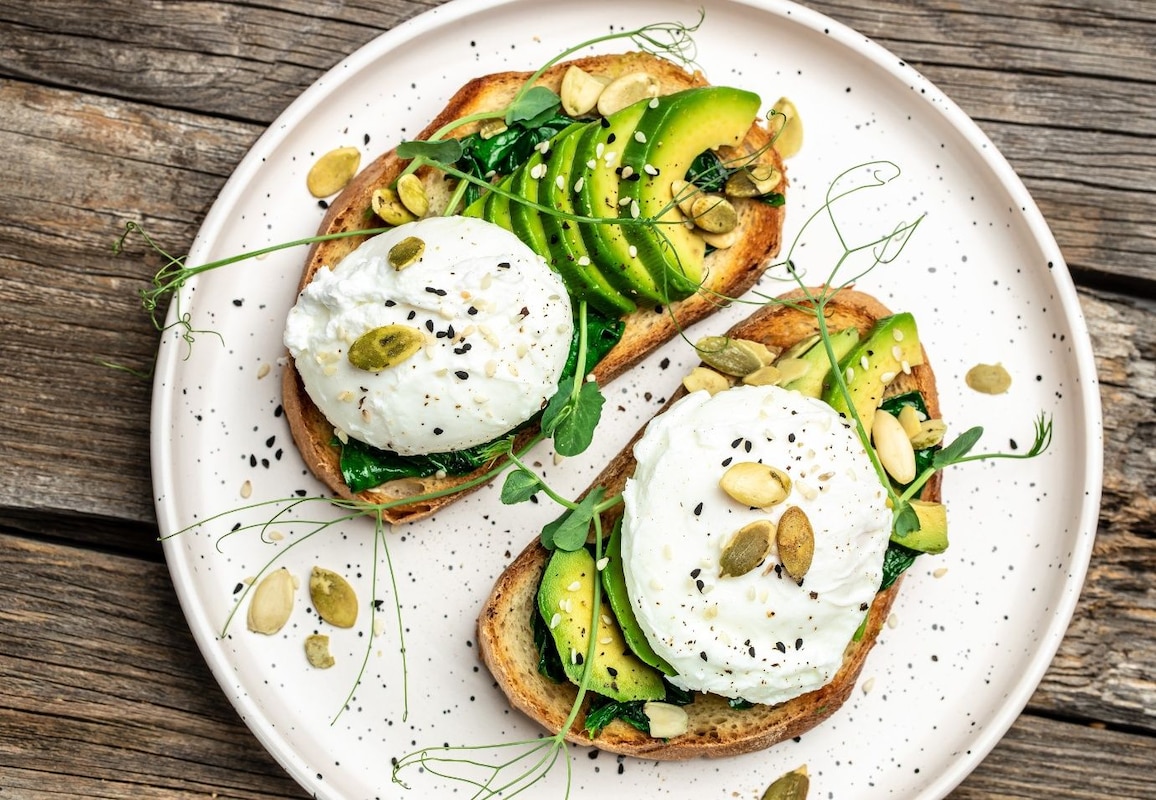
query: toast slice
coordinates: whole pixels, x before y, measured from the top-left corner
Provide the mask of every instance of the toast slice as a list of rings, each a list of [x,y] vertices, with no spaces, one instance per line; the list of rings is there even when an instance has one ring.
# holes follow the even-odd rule
[[[583,727],[586,709],[579,714],[566,739],[612,752],[658,760],[681,760],[696,757],[722,757],[757,751],[810,730],[831,715],[845,702],[889,613],[901,580],[877,594],[869,611],[864,636],[848,644],[841,669],[826,686],[778,705],[759,705],[743,710],[730,709],[724,697],[700,693],[688,707],[689,725],[687,733],[668,740],[655,739],[616,719],[592,740]],[[538,673],[538,654],[529,622],[537,611],[536,594],[549,555],[536,538],[500,576],[478,619],[479,654],[512,705],[553,733],[561,729],[576,699],[576,687],[569,683],[555,683]],[[808,312],[770,304],[730,329],[729,336],[757,341],[780,350],[817,332],[817,322]],[[891,313],[870,295],[845,289],[826,305],[828,324],[833,330],[856,325],[864,334],[877,319]],[[940,417],[934,374],[926,362],[897,377],[888,388],[888,396],[916,389],[923,393],[930,416]],[[640,430],[591,485],[604,487],[608,496],[621,492],[635,465],[632,448],[644,431]],[[939,480],[926,485],[921,499],[939,501]],[[603,517],[603,529],[608,531],[621,513],[621,503]],[[687,394],[680,386],[663,410]],[[796,292],[784,296],[798,301],[803,296]]]
[[[751,288],[779,250],[784,210],[752,199],[734,199],[742,235],[735,246],[708,254],[703,290],[666,308],[640,308],[626,317],[623,338],[592,371],[600,385],[616,377],[687,326],[709,315],[730,297],[736,297]],[[290,358],[283,374],[283,407],[295,441],[310,470],[336,494],[353,497],[340,472],[339,451],[332,444],[335,430],[310,399]],[[596,76],[611,79],[641,70],[658,79],[661,95],[706,84],[704,76],[647,53],[635,52],[617,55],[594,56],[558,64],[542,75],[538,83],[558,92],[566,70],[573,64]],[[407,164],[391,150],[370,163],[333,201],[318,231],[319,235],[371,227],[379,222],[370,211],[373,191],[391,185]],[[461,88],[417,139],[425,139],[455,120],[477,112],[504,108],[529,78],[531,73],[507,72],[476,78]],[[357,495],[368,502],[383,503],[460,486],[478,478],[485,468],[461,476],[408,478],[392,481]],[[298,289],[302,290],[319,270],[333,267],[367,237],[350,237],[315,244],[308,253]],[[720,150],[723,159],[764,150],[759,160],[783,170],[781,158],[770,146],[772,137],[756,120],[740,147]],[[468,491],[464,489],[436,499],[401,505],[384,512],[390,523],[409,522],[429,515]],[[418,172],[430,199],[430,214],[440,214],[447,205],[453,184],[440,171],[424,168]],[[455,129],[452,135],[463,136],[478,130],[477,122]],[[535,434],[532,426],[520,434],[519,445]]]

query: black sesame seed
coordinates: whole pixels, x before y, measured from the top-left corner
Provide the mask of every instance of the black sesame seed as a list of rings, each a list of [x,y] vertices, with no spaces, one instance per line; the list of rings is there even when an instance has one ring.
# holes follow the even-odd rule
[[[795,648],[796,650],[800,650],[802,648],[803,644],[803,639],[801,638],[797,638],[795,642]]]
[[[754,658],[756,654],[755,648],[752,646],[748,648],[748,653],[750,657]]]
[[[788,435],[788,441],[792,443],[796,442],[796,436],[793,432]]]
[[[606,128],[610,127],[611,123],[606,117],[600,117],[600,123],[601,127]]]
[[[416,310],[412,310],[408,313],[407,318],[407,320],[412,320],[415,318],[417,313]]]
[[[731,442],[730,447],[733,449],[737,448],[743,441],[743,437],[739,437]]]
[[[606,669],[608,674],[612,677],[617,677],[618,673],[617,669],[608,666]]]
[[[446,296],[447,292],[446,290],[427,286],[424,290],[428,293],[430,293],[440,297],[442,296]]]
[[[509,269],[511,266],[510,262],[504,261],[498,263],[497,267],[500,269]]]
[[[617,137],[616,133],[612,132],[607,136],[607,144],[611,144],[615,141]]]
[[[752,448],[752,444],[748,439],[744,444],[744,448],[745,452],[750,453]]]
[[[392,307],[396,305],[396,301],[395,301],[391,299],[388,299],[384,301],[384,305],[387,307]]]
[[[694,568],[690,573],[691,578],[698,578],[701,573],[701,568]]]
[[[443,429],[439,427],[435,427],[433,430],[434,435],[441,435],[445,432],[444,431]]]
[[[478,309],[472,305],[467,308],[467,314],[471,316],[478,314]]]
[[[786,651],[786,647],[784,643],[780,641],[775,644],[775,646],[780,652],[785,653]]]
[[[705,586],[703,579],[699,579],[695,581],[696,587],[701,594]]]
[[[425,328],[426,326],[427,331],[432,332],[434,331],[434,324],[432,319],[427,319],[425,323]]]
[[[704,662],[708,660],[707,655],[704,650],[699,653],[700,657]]]
[[[733,459],[732,457],[728,457],[721,462],[721,463],[723,467],[729,466]]]
[[[659,365],[661,369],[667,369],[670,365],[670,358],[663,358]]]
[[[703,503],[699,502],[694,508],[694,512],[695,516],[701,515],[703,508]]]
[[[468,379],[469,375],[467,371],[463,370],[459,370],[454,373],[459,379],[464,380]]]

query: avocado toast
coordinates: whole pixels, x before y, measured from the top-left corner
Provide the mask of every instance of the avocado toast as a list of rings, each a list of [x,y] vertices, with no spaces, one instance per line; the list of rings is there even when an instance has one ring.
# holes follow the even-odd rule
[[[538,252],[566,283],[573,300],[585,300],[592,310],[618,326],[616,341],[589,373],[603,385],[683,329],[750,288],[778,251],[784,213],[782,202],[786,180],[769,131],[759,123],[759,97],[736,89],[708,86],[703,76],[646,53],[613,54],[557,64],[542,74],[536,84],[558,92],[572,67],[604,83],[643,73],[653,80],[655,96],[603,115],[587,112],[530,155],[527,163],[494,180],[497,188],[454,210],[507,228]],[[393,506],[383,511],[386,522],[412,521],[427,516],[465,492],[492,464],[452,471],[434,469],[353,491],[342,472],[340,434],[313,403],[291,360],[283,376],[283,405],[296,443],[309,467],[335,494]],[[760,196],[726,197],[738,217],[728,241],[708,249],[709,233],[691,231],[678,201],[707,194],[675,182],[685,179],[690,162],[705,152],[714,152],[731,173],[758,169],[773,176],[773,185]],[[409,163],[391,150],[367,166],[331,204],[318,234],[364,229],[373,218],[374,193],[394,185]],[[467,115],[506,107],[531,76],[512,72],[480,77],[463,86],[416,140],[425,140]],[[308,254],[299,289],[305,290],[319,270],[333,268],[368,237],[353,236],[317,243]],[[428,217],[445,212],[457,182],[429,165],[415,171],[429,203]],[[550,211],[618,220],[615,224],[574,225]],[[478,134],[479,122],[451,129],[453,138]],[[518,443],[528,442],[536,432],[533,421],[518,430]],[[445,491],[440,497],[405,503],[405,498]]]
[[[729,756],[759,750],[801,734],[825,720],[845,702],[888,615],[901,581],[894,575],[872,585],[873,598],[859,606],[856,634],[837,641],[841,661],[822,685],[781,702],[750,703],[738,697],[672,688],[668,666],[651,650],[630,611],[623,615],[618,532],[625,510],[621,503],[602,513],[601,530],[610,537],[599,563],[584,548],[572,553],[547,550],[536,538],[502,574],[478,616],[479,653],[512,705],[553,733],[561,729],[575,702],[589,642],[586,632],[591,623],[589,596],[596,579],[605,587],[598,636],[583,706],[567,735],[568,740],[618,753],[660,760]],[[855,342],[843,350],[849,395],[859,414],[917,392],[928,420],[940,418],[935,381],[909,315],[894,315],[867,294],[844,289],[825,305],[832,344],[846,330]],[[726,336],[763,345],[782,359],[806,360],[808,351],[826,354],[821,343],[815,351],[816,316],[809,310],[771,303],[731,329]],[[685,726],[648,732],[618,717],[590,724],[592,715],[615,703],[635,716],[653,702],[679,705],[685,712]],[[636,475],[638,446],[644,439],[644,427],[590,486],[612,496],[621,492]],[[800,594],[819,587],[807,576],[790,574],[781,539],[774,554],[744,568],[753,579],[779,583],[794,592],[794,581],[782,581],[784,573],[797,580]],[[903,539],[902,547],[935,552],[946,546],[946,527],[930,521],[914,536]],[[801,639],[785,643],[747,631],[751,657],[769,651],[775,661],[788,658],[788,651],[806,649]],[[734,580],[713,567],[698,565],[689,574],[701,595],[708,584]],[[685,505],[687,517],[703,512],[697,496],[677,497],[666,495],[666,505]],[[938,475],[923,488],[920,499],[941,510]],[[829,369],[820,362],[817,395],[832,399],[838,394],[823,376]],[[566,676],[542,674],[553,646]],[[691,394],[683,386],[672,396],[660,414],[668,412]],[[722,385],[739,385],[720,393],[744,390],[742,379],[722,377]],[[814,548],[823,548],[823,534],[816,525]],[[648,561],[671,557],[671,553],[643,554]],[[638,598],[632,593],[624,604],[638,610]],[[681,470],[703,472],[710,466],[703,463]],[[804,298],[797,292],[783,298],[796,303]],[[795,489],[804,489],[795,470]],[[864,478],[879,483],[874,471]],[[889,513],[883,539],[890,531]]]

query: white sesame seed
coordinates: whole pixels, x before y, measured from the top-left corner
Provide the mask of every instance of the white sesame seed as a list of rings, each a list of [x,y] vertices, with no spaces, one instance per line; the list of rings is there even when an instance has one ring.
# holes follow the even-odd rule
[[[560,624],[562,618],[560,613],[555,613],[552,617],[548,626],[552,629],[556,627]]]
[[[571,664],[577,664],[578,653],[572,646],[570,649],[570,660]]]
[[[608,625],[608,626],[612,624],[613,620],[610,616],[603,614],[601,617],[601,621],[604,625]]]
[[[535,164],[530,171],[530,177],[536,180],[540,179],[545,175],[547,168],[545,164]]]
[[[596,168],[597,164],[596,159],[591,159],[586,162],[587,168],[592,170]]]
[[[647,140],[646,136],[644,132],[639,130],[636,130],[633,135],[635,140],[640,143],[645,143]]]
[[[846,371],[845,378],[846,382],[852,382],[854,379],[855,372],[852,367],[848,367]]]
[[[658,98],[654,97],[649,101],[648,106],[650,108],[657,108],[659,104]]]
[[[581,192],[584,185],[584,178],[580,176],[574,184],[573,189],[574,192]]]
[[[267,376],[271,370],[271,365],[267,362],[262,363],[257,372],[257,378],[261,379]]]
[[[902,349],[898,345],[892,346],[891,352],[894,359],[898,361],[902,358]]]
[[[667,560],[671,560],[673,555],[672,548],[668,543],[663,546],[663,557]]]
[[[869,368],[869,362],[867,356],[863,355],[860,360],[860,364],[861,368],[865,371]]]
[[[599,639],[599,643],[603,645],[608,645],[614,640],[610,637],[604,637]]]
[[[898,328],[893,328],[892,335],[895,341],[903,341],[904,337],[904,334],[902,330]]]
[[[946,567],[941,567],[937,569],[931,574],[936,578],[940,578],[944,576],[948,571]]]
[[[566,188],[565,177],[562,175],[558,175],[555,180],[556,187],[560,190],[564,191]]]
[[[627,165],[622,168],[621,177],[623,179],[629,179],[634,173],[634,169],[629,165]]]
[[[601,142],[596,145],[595,156],[601,158],[605,152],[605,145]]]
[[[659,170],[655,167],[649,163],[644,165],[643,169],[646,174],[651,176],[655,176],[659,174]]]
[[[886,621],[887,627],[892,629],[896,628],[899,622],[896,613],[891,613],[888,617]]]
[[[584,256],[580,256],[577,262],[581,266],[588,266],[591,264],[591,260],[588,256],[582,255]]]
[[[581,581],[576,580],[567,586],[567,590],[572,592],[577,590],[581,588]]]
[[[870,692],[873,688],[875,683],[875,677],[870,677],[863,682],[862,689],[863,693],[866,694]]]
[[[902,370],[904,374],[911,375],[911,367],[909,363],[905,360],[901,362]]]
[[[631,217],[635,219],[639,218],[640,214],[640,208],[638,203],[636,200],[632,200],[630,207],[630,211]]]
[[[609,559],[608,557],[603,557],[596,562],[596,569],[599,571],[603,571],[606,567],[608,565]]]
[[[620,197],[618,203],[619,207],[628,205],[631,201],[631,197]]]
[[[890,383],[896,377],[896,373],[892,372],[886,372],[881,374],[880,378],[883,383],[886,384]]]
[[[245,480],[242,485],[240,491],[240,495],[244,500],[250,497],[252,493],[252,484],[250,480]]]
[[[656,579],[651,579],[650,584],[650,588],[655,591],[662,591],[665,587]]]
[[[635,245],[630,245],[628,249],[629,254],[631,258],[637,258],[637,249]]]

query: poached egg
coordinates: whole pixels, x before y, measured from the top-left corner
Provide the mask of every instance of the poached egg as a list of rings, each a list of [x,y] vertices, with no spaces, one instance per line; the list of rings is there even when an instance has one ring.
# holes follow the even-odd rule
[[[484,220],[456,216],[421,219],[372,237],[330,268],[319,270],[288,314],[283,338],[310,397],[340,435],[404,456],[459,450],[496,439],[533,417],[556,391],[565,366],[574,330],[572,304],[561,278],[517,236]],[[349,357],[350,346],[362,336],[383,326],[403,326],[408,339],[421,341],[415,352],[378,372],[360,368]],[[420,255],[399,266],[395,246],[414,253],[415,243],[418,239]]]
[[[656,653],[678,673],[668,679],[679,688],[768,704],[783,702],[827,684],[841,667],[844,650],[861,623],[879,586],[892,521],[885,493],[854,430],[827,403],[773,386],[740,386],[714,394],[691,392],[653,420],[633,449],[638,465],[625,487],[621,542],[628,596],[641,629]],[[763,564],[740,576],[720,576],[720,553],[737,531],[758,519],[777,522],[790,505],[804,510],[815,534],[813,562],[800,584],[781,568],[774,545]],[[718,482],[730,464],[758,461],[784,471],[792,478],[787,500],[769,508],[752,508],[739,503],[721,489]]]

